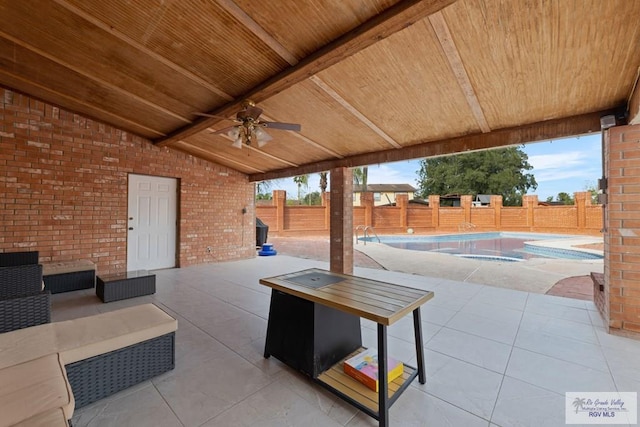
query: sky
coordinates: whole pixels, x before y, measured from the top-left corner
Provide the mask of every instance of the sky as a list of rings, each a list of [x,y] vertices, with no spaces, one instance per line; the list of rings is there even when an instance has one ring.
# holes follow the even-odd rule
[[[527,194],[537,194],[540,201],[544,201],[550,196],[555,199],[558,193],[565,192],[571,195],[577,191],[583,191],[590,187],[597,187],[597,181],[602,175],[601,144],[601,136],[599,132],[590,135],[528,144],[524,145],[523,151],[528,155],[528,161],[534,168],[528,172],[533,174],[538,184],[537,190],[530,190]],[[368,184],[387,184],[406,183],[418,188],[417,180],[420,167],[420,159],[375,165],[370,165],[368,169]],[[271,190],[282,189],[286,191],[288,199],[296,199],[298,194],[298,188],[291,178],[274,181]],[[309,192],[319,191],[319,174],[311,174],[309,178],[309,185],[308,190],[303,188],[302,197]]]

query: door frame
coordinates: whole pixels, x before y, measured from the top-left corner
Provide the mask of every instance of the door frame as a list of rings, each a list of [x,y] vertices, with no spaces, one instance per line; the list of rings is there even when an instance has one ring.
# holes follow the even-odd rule
[[[171,179],[175,181],[176,186],[175,223],[175,238],[174,245],[175,243],[174,258],[174,267],[166,267],[169,268],[180,268],[180,228],[179,226],[180,222],[181,190],[181,179],[177,177],[156,175],[140,173],[130,172],[127,175],[127,188],[126,199],[127,201],[125,222],[126,226],[126,231],[125,260],[126,270],[129,271],[129,235],[128,231],[129,225],[129,215],[130,177],[134,176]]]

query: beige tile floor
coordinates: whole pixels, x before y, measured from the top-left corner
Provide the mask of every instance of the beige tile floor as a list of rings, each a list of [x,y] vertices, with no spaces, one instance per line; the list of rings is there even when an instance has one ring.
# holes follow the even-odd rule
[[[564,426],[565,391],[640,391],[640,342],[606,334],[592,302],[382,270],[355,268],[358,275],[435,291],[435,298],[422,307],[427,383],[421,386],[416,380],[390,410],[391,426]],[[328,268],[327,263],[278,255],[241,261],[157,271],[157,294],[103,305],[90,290],[53,295],[53,321],[63,320],[148,302],[155,303],[178,319],[179,327],[176,337],[176,368],[170,372],[76,411],[73,421],[75,427],[90,426],[376,426],[376,422],[273,358],[264,359],[262,355],[268,314],[270,289],[258,284],[260,278],[313,267]],[[389,327],[389,354],[415,366],[412,321],[408,317]],[[375,323],[362,321],[362,335],[365,346],[376,345]]]

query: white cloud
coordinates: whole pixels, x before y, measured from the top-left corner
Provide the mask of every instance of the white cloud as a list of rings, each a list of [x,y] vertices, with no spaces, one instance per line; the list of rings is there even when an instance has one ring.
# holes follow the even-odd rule
[[[397,163],[369,166],[368,171],[368,183],[373,184],[409,184],[415,186],[417,177],[417,171],[419,167],[415,162],[403,162],[401,163]]]
[[[586,181],[593,177],[593,176],[597,176],[597,172],[594,170],[587,171],[583,170],[573,170],[556,169],[552,170],[547,170],[539,171],[534,174],[537,183],[539,184],[544,182],[557,181],[565,181],[571,179],[583,179]]]
[[[534,168],[537,171],[549,169],[564,169],[574,167],[579,167],[592,161],[591,155],[588,153],[580,151],[572,151],[558,154],[546,154],[529,156],[528,161]]]

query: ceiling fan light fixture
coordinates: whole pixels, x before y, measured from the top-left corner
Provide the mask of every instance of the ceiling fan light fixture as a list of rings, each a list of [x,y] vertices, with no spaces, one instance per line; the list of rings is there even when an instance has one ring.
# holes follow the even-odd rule
[[[238,134],[238,136],[237,136],[232,144],[232,147],[240,149],[242,148],[242,136]]]
[[[272,140],[272,137],[260,127],[258,127],[255,131],[255,135],[258,147],[260,148],[264,146],[268,141]]]
[[[236,139],[239,137],[240,132],[238,127],[234,127],[227,132],[227,136],[235,140]]]

